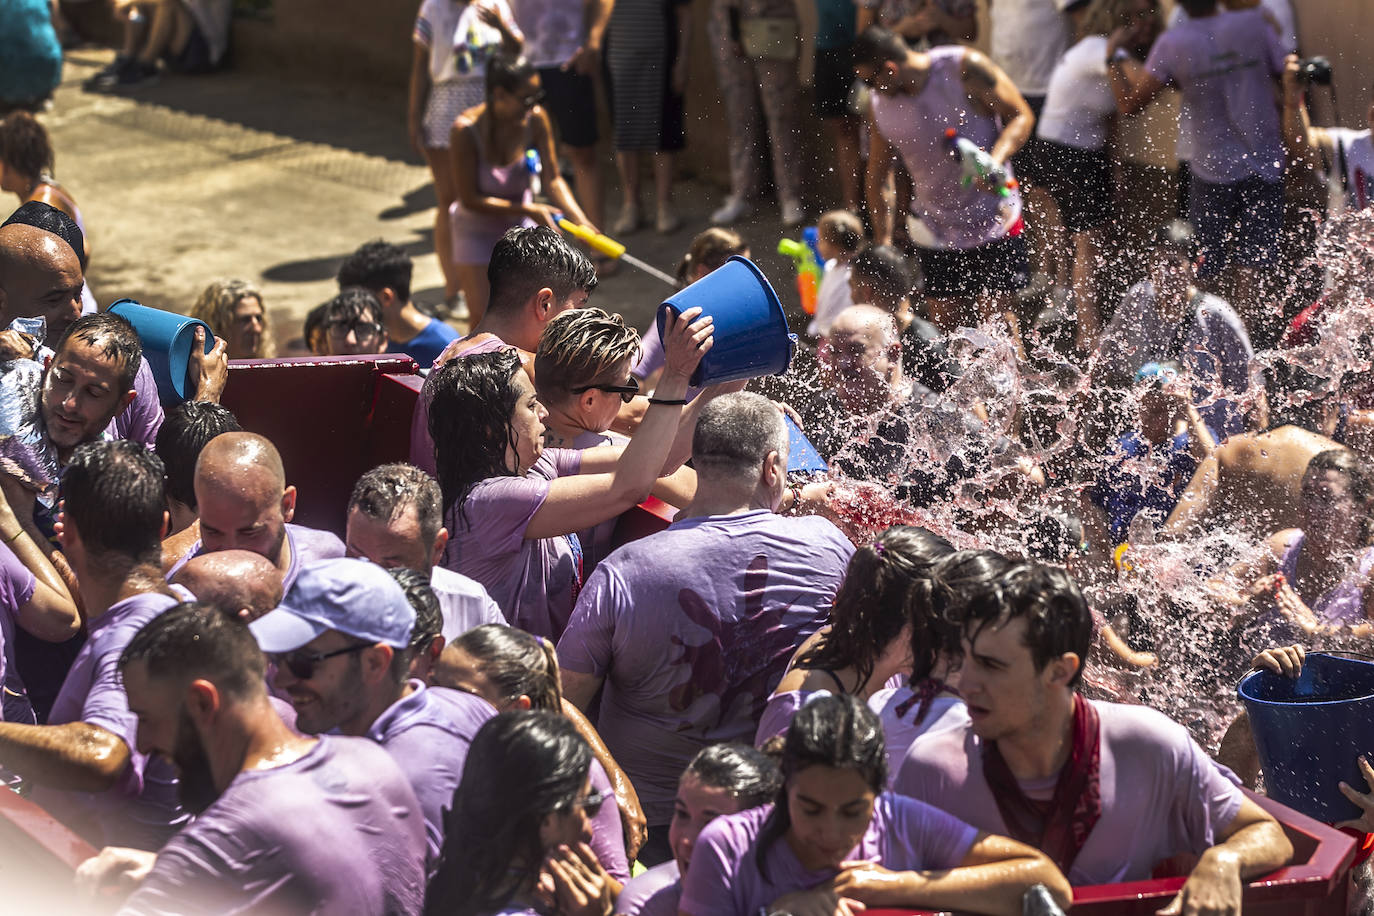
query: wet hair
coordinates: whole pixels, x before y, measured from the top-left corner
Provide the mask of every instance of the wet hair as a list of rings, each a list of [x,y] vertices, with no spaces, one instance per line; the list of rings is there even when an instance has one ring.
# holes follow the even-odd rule
[[[241,427],[233,413],[218,403],[187,401],[168,410],[156,436],[155,451],[166,467],[166,494],[194,511],[197,507],[194,485],[196,463],[203,448],[214,438],[222,433],[241,431]]]
[[[76,449],[61,478],[59,493],[67,522],[80,537],[85,552],[93,557],[121,558],[132,563],[160,563],[163,520],[166,507],[164,466],[159,457],[139,444],[128,440],[89,442]]]
[[[747,392],[737,392],[715,398],[702,409],[693,437],[693,465],[702,477],[747,479],[759,473],[763,460],[774,450],[786,456],[788,447],[787,429],[781,411],[763,395]]]
[[[936,567],[937,579],[948,591],[947,613],[971,642],[975,642],[985,628],[1000,628],[1018,617],[1027,621],[1025,641],[1037,673],[1065,653],[1075,653],[1081,662],[1067,686],[1073,689],[1079,682],[1087,663],[1093,632],[1091,612],[1076,583],[1063,569],[1033,561],[1019,562],[999,571],[995,563],[987,566],[980,576],[974,568],[962,567],[962,577],[951,576],[951,569]],[[948,559],[954,561],[958,554]]]
[[[856,38],[852,48],[853,65],[880,67],[890,61],[905,61],[910,50],[904,39],[896,32],[880,26],[872,25],[862,31]]]
[[[753,747],[738,743],[722,743],[705,747],[694,756],[684,771],[684,776],[690,775],[707,787],[725,791],[745,809],[758,807],[774,800],[782,786],[782,775],[777,762],[767,754]]]
[[[60,354],[69,340],[74,339],[97,348],[101,356],[114,361],[118,370],[116,382],[118,394],[122,396],[133,390],[135,380],[142,362],[143,352],[137,332],[129,321],[114,313],[104,312],[80,316],[68,326],[53,347],[54,354]]]
[[[234,321],[233,309],[244,299],[255,298],[262,306],[263,333],[259,351],[250,358],[269,358],[274,355],[275,351],[267,309],[260,289],[249,281],[238,279],[216,279],[204,289],[191,308],[190,315],[203,321],[210,326],[214,334],[222,338],[228,338]]]
[[[550,641],[519,629],[498,624],[483,624],[462,634],[451,643],[481,664],[483,673],[500,691],[503,698],[513,700],[522,695],[529,697],[533,708],[562,714],[562,697],[557,656],[553,645]]]
[[[561,715],[545,711],[508,711],[485,722],[472,741],[451,808],[445,814],[445,837],[438,868],[426,891],[424,916],[476,916],[501,910],[520,889],[535,879],[544,857],[539,828],[547,815],[570,811],[587,780],[592,756],[589,748],[570,721]]]
[[[858,251],[864,244],[863,224],[857,215],[847,210],[832,210],[822,215],[817,224],[819,237],[834,245],[843,251],[851,254]]]
[[[563,312],[547,324],[540,338],[535,358],[536,387],[541,401],[561,403],[574,396],[571,389],[594,384],[623,385],[626,379],[611,375],[622,362],[634,359],[640,351],[639,334],[633,327],[627,327],[619,314],[610,314],[599,308],[585,308]]]
[[[398,685],[403,685],[407,678],[411,659],[427,652],[435,639],[441,635],[443,626],[442,613],[428,574],[410,568],[402,567],[386,570],[402,589],[415,612],[415,619],[407,649],[394,651],[390,674]]]
[[[122,674],[133,662],[144,662],[150,679],[166,679],[186,683],[196,679],[207,679],[223,693],[242,699],[265,693],[265,659],[246,623],[210,604],[186,601],[171,607],[143,626],[124,648],[117,663]]]
[[[378,522],[391,523],[409,507],[414,507],[421,539],[427,547],[432,547],[443,524],[443,504],[440,489],[436,481],[422,469],[406,463],[391,463],[376,467],[364,473],[354,485],[347,507],[348,514],[356,509],[363,515]]]
[[[1302,476],[1301,483],[1304,489],[1321,473],[1332,471],[1339,473],[1346,478],[1351,497],[1361,506],[1365,518],[1361,530],[1361,541],[1367,544],[1374,540],[1374,518],[1369,517],[1370,504],[1374,501],[1374,480],[1367,465],[1351,450],[1344,448],[1332,448],[1318,453],[1310,459]]]
[[[517,227],[506,232],[493,248],[489,261],[487,273],[490,289],[488,312],[499,313],[513,311],[523,306],[542,288],[550,288],[555,300],[561,302],[581,289],[590,294],[599,282],[595,269],[588,258],[565,242],[558,232],[546,226],[531,227]]]
[[[687,251],[678,265],[675,274],[680,286],[686,286],[693,282],[690,277],[702,267],[708,273],[724,265],[732,255],[741,255],[750,248],[739,232],[723,227],[710,227],[694,237]]]
[[[380,239],[376,239],[365,243],[344,261],[337,274],[337,281],[340,288],[356,286],[365,288],[379,295],[382,289],[390,288],[400,302],[405,303],[410,300],[413,269],[413,262],[410,256],[403,248]]]
[[[351,286],[341,290],[339,294],[324,304],[324,314],[321,324],[327,327],[332,324],[344,322],[352,322],[364,319],[383,326],[384,315],[380,304],[372,291],[360,286]]]
[[[877,661],[908,623],[912,627],[910,643],[915,654],[912,678],[917,681],[927,678],[942,654],[953,654],[958,648],[959,633],[929,610],[929,571],[938,559],[955,551],[946,539],[918,526],[894,526],[881,533],[873,542],[859,547],[852,556],[830,611],[830,628],[819,641],[796,661],[799,667],[834,671],[853,666],[860,686],[872,675]]]
[[[523,56],[502,52],[498,52],[486,62],[485,75],[486,98],[489,103],[493,97],[494,90],[499,89],[514,94],[537,74],[537,69]]]
[[[0,120],[0,162],[7,168],[32,181],[37,181],[44,175],[52,172],[54,168],[54,151],[46,129],[32,114],[24,111],[13,111]]]
[[[76,255],[83,271],[87,267],[84,233],[74,219],[62,210],[40,201],[29,201],[22,205],[6,218],[0,228],[11,225],[26,225],[53,234],[66,242]]]
[[[928,613],[941,619],[953,630],[954,647],[950,657],[954,665],[962,662],[962,638],[964,634],[965,602],[969,596],[1014,568],[1020,562],[991,550],[975,549],[956,551],[937,560],[930,570],[929,608]],[[913,644],[913,653],[920,650]],[[914,659],[922,656],[913,654]]]
[[[468,525],[464,503],[468,495],[480,480],[515,475],[507,465],[506,450],[516,448],[516,434],[511,426],[520,390],[513,383],[515,373],[522,371],[519,356],[514,350],[502,350],[450,360],[432,374],[425,384],[431,393],[429,431],[434,442],[438,477],[445,507],[457,507],[460,520]]]
[[[773,844],[783,838],[791,827],[787,788],[797,774],[815,765],[856,771],[875,794],[885,790],[887,782],[886,743],[878,717],[863,701],[846,694],[820,696],[806,702],[793,718],[783,743],[781,770],[783,782],[777,793],[774,806],[760,829],[756,845],[756,863],[760,873],[767,877],[766,854]]]
[[[857,253],[851,261],[851,285],[858,281],[866,282],[873,290],[874,300],[871,304],[890,312],[896,313],[903,300],[908,299],[917,289],[917,280],[911,262],[892,246],[867,246]]]

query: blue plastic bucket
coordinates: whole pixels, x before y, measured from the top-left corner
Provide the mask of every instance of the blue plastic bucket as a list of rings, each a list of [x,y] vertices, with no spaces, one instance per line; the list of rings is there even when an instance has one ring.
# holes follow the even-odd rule
[[[789,441],[789,450],[788,473],[820,473],[828,470],[828,465],[792,418],[784,415]]]
[[[1268,796],[1318,820],[1331,824],[1358,817],[1363,813],[1342,795],[1337,785],[1342,781],[1362,791],[1364,782],[1356,760],[1361,754],[1374,757],[1374,663],[1315,653],[1306,656],[1301,675],[1295,679],[1265,671],[1254,672],[1241,680],[1237,691],[1247,711],[1263,770]]]
[[[714,342],[711,350],[704,356],[689,382],[695,387],[782,373],[789,367],[796,346],[796,336],[790,334],[780,301],[767,279],[755,264],[741,256],[732,256],[724,265],[665,300],[658,311],[657,326],[661,339],[669,316],[698,306],[714,319]]]
[[[182,402],[195,393],[187,387],[187,369],[192,348],[195,344],[194,330],[197,326],[205,328],[204,352],[208,353],[214,347],[214,334],[205,322],[179,314],[145,306],[131,299],[120,299],[107,310],[128,320],[138,333],[144,356],[153,372],[158,387],[159,397],[164,406],[171,406]]]

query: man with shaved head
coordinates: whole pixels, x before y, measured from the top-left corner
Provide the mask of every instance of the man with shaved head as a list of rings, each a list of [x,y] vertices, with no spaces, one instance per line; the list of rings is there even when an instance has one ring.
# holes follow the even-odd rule
[[[186,562],[171,581],[197,596],[198,600],[217,606],[224,612],[241,618],[246,622],[254,620],[281,604],[283,593],[281,573],[272,562],[256,553],[238,548],[197,555]]]
[[[213,438],[202,450],[196,466],[194,489],[200,515],[200,543],[189,553],[189,557],[234,549],[250,551],[268,559],[281,574],[281,587],[288,592],[299,570],[308,563],[345,556],[345,545],[333,533],[292,524],[296,498],[296,487],[287,485],[281,457],[274,445],[262,435],[245,432],[229,432]],[[168,577],[175,577],[186,560],[171,569]]]
[[[48,340],[55,340],[81,315],[83,274],[80,261],[72,247],[57,235],[35,227],[17,223],[0,227],[0,311],[6,324],[16,318],[42,317],[47,322]]]

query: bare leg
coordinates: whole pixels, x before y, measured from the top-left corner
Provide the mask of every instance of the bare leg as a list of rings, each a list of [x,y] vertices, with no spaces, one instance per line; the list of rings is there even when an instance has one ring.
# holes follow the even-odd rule
[[[1033,235],[1033,243],[1031,247],[1033,271],[1047,276],[1054,285],[1067,285],[1068,271],[1062,269],[1063,261],[1059,254],[1066,249],[1065,231],[1057,204],[1046,188],[1039,185],[1029,185],[1023,197],[1027,211],[1026,224]]]
[[[1072,269],[1072,288],[1077,320],[1076,347],[1080,353],[1089,354],[1095,350],[1102,331],[1098,284],[1099,261],[1106,232],[1103,227],[1073,233],[1075,251]]]
[[[160,0],[151,6],[151,20],[145,41],[137,56],[138,61],[146,65],[155,64],[168,50],[175,50],[175,40],[179,34],[184,42],[189,33],[189,14],[174,0]]]
[[[831,137],[835,153],[835,164],[844,207],[857,215],[860,211],[862,196],[862,174],[858,133],[859,121],[851,116],[824,119],[824,123]]]
[[[151,7],[143,4],[128,3],[116,7],[116,14],[124,23],[124,40],[120,55],[132,60],[143,46],[152,12]]]
[[[489,297],[489,286],[487,276],[487,264],[483,263],[470,264],[466,263],[457,263],[454,265],[459,285],[463,293],[470,315],[468,323],[469,330],[479,324],[485,313]]]
[[[452,300],[459,292],[459,280],[453,261],[453,249],[450,218],[450,208],[456,199],[456,185],[455,168],[450,150],[446,148],[425,148],[423,152],[432,174],[437,204],[435,220],[434,246],[445,281],[445,300]]]
[[[672,207],[673,197],[674,167],[675,161],[673,151],[661,151],[653,153],[653,164],[658,213],[658,232],[669,233],[676,231],[680,224]]]
[[[1024,351],[1018,317],[1015,310],[1016,302],[1014,293],[1010,291],[987,292],[977,300],[976,307],[980,323],[1001,321],[1016,347],[1018,357],[1024,358]]]
[[[617,149],[615,157],[623,194],[620,216],[612,230],[618,235],[634,231],[638,226],[640,219],[640,159],[638,150],[621,151]]]
[[[1277,340],[1280,321],[1279,305],[1270,298],[1270,287],[1262,271],[1256,268],[1236,266],[1233,270],[1230,301],[1243,320],[1256,348],[1272,346]]]
[[[589,220],[597,227],[604,227],[603,190],[603,183],[595,146],[579,147],[564,146],[564,151],[573,167],[577,198]]]

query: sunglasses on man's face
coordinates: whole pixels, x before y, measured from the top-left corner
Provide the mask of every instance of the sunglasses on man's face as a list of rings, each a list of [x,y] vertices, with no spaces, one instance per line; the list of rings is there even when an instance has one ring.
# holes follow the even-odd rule
[[[300,680],[308,680],[313,677],[315,666],[330,658],[346,654],[355,653],[372,646],[369,642],[347,647],[329,652],[322,653],[297,650],[286,653],[273,653],[267,655],[268,660],[279,667],[285,667],[295,677]]]
[[[351,330],[358,341],[369,340],[377,337],[381,332],[383,326],[370,322],[340,322],[327,324],[327,331],[330,336],[345,340]]]
[[[625,385],[588,385],[570,389],[575,394],[580,394],[590,390],[597,390],[619,394],[624,403],[629,404],[640,391],[640,387],[637,378],[631,376]]]

